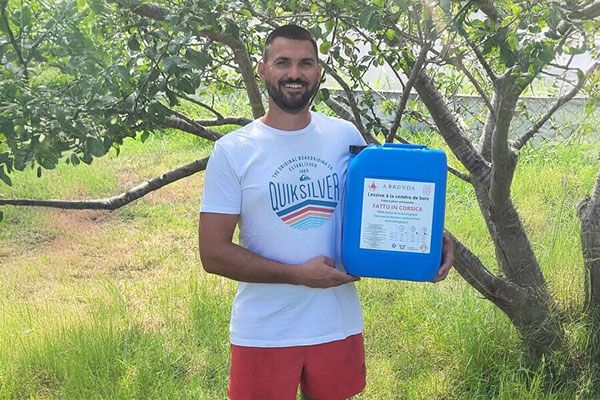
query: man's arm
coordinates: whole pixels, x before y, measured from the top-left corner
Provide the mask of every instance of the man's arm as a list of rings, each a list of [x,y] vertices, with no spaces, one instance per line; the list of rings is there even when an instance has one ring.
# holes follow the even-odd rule
[[[199,249],[203,268],[208,272],[223,276],[237,281],[261,283],[283,283],[322,288],[333,287],[354,281],[359,279],[336,269],[334,261],[326,257],[322,256],[311,259],[303,264],[287,264],[274,261],[258,255],[232,242],[234,231],[240,215],[209,213],[201,212],[199,226]]]

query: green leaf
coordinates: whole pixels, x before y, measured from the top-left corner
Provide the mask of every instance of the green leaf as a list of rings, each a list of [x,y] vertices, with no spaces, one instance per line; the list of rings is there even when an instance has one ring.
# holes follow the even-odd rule
[[[87,0],[77,0],[76,5],[78,13],[79,12],[83,11],[87,6]]]
[[[46,151],[46,152],[38,154],[36,158],[36,160],[40,166],[50,170],[55,168],[58,163],[58,159],[57,155],[49,151]]]
[[[171,114],[170,110],[161,103],[159,102],[154,102],[149,105],[148,110],[148,114],[149,114],[153,117],[163,117],[167,116]]]
[[[252,19],[253,17],[251,11],[245,8],[241,10],[241,15],[248,19]]]
[[[395,31],[392,29],[387,29],[385,33],[385,35],[386,39],[390,41],[394,41],[395,40],[397,36]]]
[[[329,19],[325,24],[326,31],[328,32],[332,32],[334,28],[335,24],[335,20],[333,19]]]
[[[106,11],[106,7],[105,0],[90,0],[89,6],[97,15],[101,15],[102,14]]]
[[[86,139],[86,144],[89,151],[92,156],[96,157],[100,157],[106,154],[106,150],[102,141],[102,140],[96,137],[88,137],[87,141]]]
[[[189,94],[194,94],[196,90],[196,89],[187,78],[183,78],[176,81],[176,87],[184,92],[184,93]]]
[[[27,28],[30,27],[31,23],[31,10],[29,6],[30,5],[24,4],[21,8],[21,19],[20,23],[21,25],[21,29]]]
[[[78,156],[74,153],[70,155],[70,160],[72,164],[72,165],[76,166],[80,164],[80,160]]]
[[[184,56],[185,60],[186,60],[192,64],[192,67],[198,68],[203,70],[210,62],[210,58],[206,53],[202,52],[189,48],[187,48]]]
[[[165,93],[169,101],[169,105],[171,106],[175,106],[179,104],[179,102],[178,98],[176,94],[170,90],[166,89]]]
[[[537,33],[541,32],[541,29],[539,25],[537,24],[531,24],[526,28],[532,33]]]
[[[87,152],[86,153],[85,152],[81,158],[81,162],[82,161],[88,165],[92,163],[93,159],[91,155]]]
[[[583,54],[586,52],[586,48],[584,47],[578,47],[568,46],[569,45],[562,47],[566,54],[575,54],[575,55],[579,54]]]
[[[319,49],[322,54],[328,54],[329,51],[331,47],[331,42],[327,41],[325,41],[320,45]]]
[[[506,36],[505,42],[507,46],[510,51],[515,51],[517,47],[518,42],[518,38],[516,34],[513,32],[509,32]]]
[[[143,142],[145,142],[148,138],[150,134],[150,132],[146,130],[145,130],[140,137],[140,140]]]
[[[369,7],[366,7],[361,10],[359,17],[359,25],[361,28],[365,28],[365,29],[369,27],[370,20],[373,14],[373,10]]]
[[[0,118],[0,131],[5,137],[10,138],[15,138],[14,124],[11,120],[1,117]]]
[[[227,19],[226,21],[225,32],[229,35],[236,39],[240,39],[240,30],[238,26],[233,20]]]
[[[169,74],[174,74],[180,70],[185,64],[184,60],[177,56],[170,56],[165,59],[163,64],[165,71]]]
[[[135,35],[131,35],[128,40],[127,44],[128,48],[134,51],[139,51],[140,49],[140,44],[136,36]]]
[[[550,42],[544,42],[542,50],[540,54],[540,59],[542,63],[546,64],[550,62],[554,59],[555,55],[555,50],[554,45]]]
[[[9,176],[5,173],[4,168],[5,167],[4,165],[0,165],[0,180],[2,180],[6,185],[11,186],[12,186],[12,182]]]
[[[129,81],[131,77],[130,74],[129,70],[126,66],[120,65],[118,65],[114,67],[117,74],[120,78],[126,81]]]

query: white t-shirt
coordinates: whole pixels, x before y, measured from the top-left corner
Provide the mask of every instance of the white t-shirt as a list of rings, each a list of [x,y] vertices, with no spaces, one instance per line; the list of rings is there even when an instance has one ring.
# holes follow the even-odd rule
[[[352,123],[313,112],[308,126],[299,131],[285,131],[274,129],[257,120],[217,141],[206,170],[201,212],[239,214],[240,245],[263,257],[288,264],[301,264],[312,258],[323,255],[336,260],[336,267],[343,270],[341,262],[341,238],[342,208],[348,158],[348,146],[364,144],[362,137]],[[353,283],[326,289],[287,284],[268,284],[239,282],[236,296],[233,303],[230,327],[231,342],[236,345],[260,347],[278,347],[317,344],[343,339],[363,330],[363,319],[356,289]]]

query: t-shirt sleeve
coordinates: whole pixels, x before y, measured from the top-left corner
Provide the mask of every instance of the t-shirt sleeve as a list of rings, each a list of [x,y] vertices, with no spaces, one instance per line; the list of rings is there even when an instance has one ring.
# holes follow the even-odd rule
[[[217,143],[214,148],[209,159],[205,173],[204,187],[201,204],[201,212],[205,212],[227,214],[240,214],[241,210],[241,190],[240,179],[236,174],[232,165],[224,149]]]
[[[356,145],[365,145],[367,144],[365,140],[358,129],[353,125],[356,143]]]

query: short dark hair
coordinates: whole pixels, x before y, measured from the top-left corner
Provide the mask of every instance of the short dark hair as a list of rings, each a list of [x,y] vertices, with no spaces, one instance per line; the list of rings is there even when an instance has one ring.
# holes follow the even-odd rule
[[[315,51],[315,55],[318,59],[318,50],[316,40],[314,36],[306,29],[297,25],[293,24],[288,24],[275,28],[267,37],[265,41],[263,53],[263,57],[266,61],[272,43],[276,38],[281,37],[294,40],[303,40],[310,41]]]

